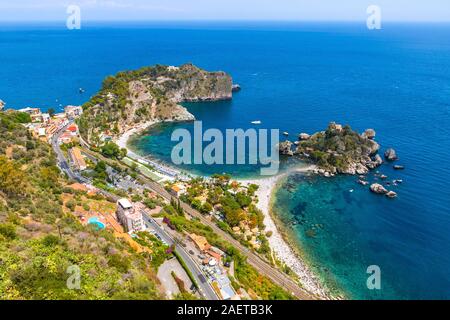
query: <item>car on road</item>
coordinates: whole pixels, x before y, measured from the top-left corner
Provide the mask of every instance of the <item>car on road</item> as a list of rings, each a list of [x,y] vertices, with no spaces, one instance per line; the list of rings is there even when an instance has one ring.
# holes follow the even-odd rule
[[[190,250],[189,249],[189,254],[194,255],[195,254],[194,251]]]

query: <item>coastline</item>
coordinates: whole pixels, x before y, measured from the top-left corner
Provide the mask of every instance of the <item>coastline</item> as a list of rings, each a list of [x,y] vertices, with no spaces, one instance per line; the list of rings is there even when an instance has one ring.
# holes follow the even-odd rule
[[[314,294],[323,299],[330,299],[330,293],[323,288],[318,278],[300,256],[298,249],[291,244],[290,240],[278,221],[273,216],[271,209],[271,204],[273,199],[273,195],[281,181],[288,175],[293,172],[312,172],[316,166],[312,165],[304,168],[296,168],[276,176],[268,178],[243,180],[237,180],[245,184],[257,184],[259,187],[256,193],[258,200],[257,207],[264,213],[264,223],[266,227],[265,232],[271,231],[272,235],[268,239],[269,244],[276,258],[290,268],[296,275],[304,288]]]
[[[313,164],[308,166],[300,168],[294,168],[278,175],[267,178],[241,179],[235,179],[239,182],[245,184],[257,184],[259,187],[256,193],[258,200],[257,207],[264,213],[264,223],[266,227],[265,232],[272,231],[272,236],[267,238],[271,249],[276,258],[290,268],[298,278],[301,284],[305,289],[323,299],[330,299],[330,294],[320,284],[318,277],[313,273],[301,257],[298,248],[291,244],[289,237],[283,229],[278,220],[273,217],[271,210],[271,202],[276,188],[283,179],[292,172],[312,172],[316,168]],[[173,180],[180,172],[173,168],[159,163],[154,163],[138,155],[131,150],[127,144],[129,140],[133,135],[141,133],[159,121],[149,121],[130,128],[117,138],[115,141],[119,147],[127,149],[128,157],[138,161],[145,161],[156,167],[155,172],[162,176],[165,180]],[[170,170],[172,174],[167,174],[166,170]]]
[[[159,121],[151,120],[143,123],[132,127],[127,130],[114,141],[119,147],[127,150],[127,156],[133,160],[143,163],[151,165],[155,169],[154,173],[161,177],[162,180],[173,180],[181,174],[181,172],[174,168],[161,163],[150,160],[143,157],[137,154],[131,150],[128,146],[128,142],[131,137],[135,135],[139,134],[148,129],[152,126],[161,122]]]

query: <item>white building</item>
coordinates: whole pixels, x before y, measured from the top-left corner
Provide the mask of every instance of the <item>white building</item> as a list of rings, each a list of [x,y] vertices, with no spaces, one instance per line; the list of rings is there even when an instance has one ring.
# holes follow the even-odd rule
[[[141,211],[138,207],[133,205],[128,199],[123,198],[118,200],[117,204],[117,208],[116,215],[119,222],[120,222],[127,232],[131,233],[134,232],[143,231],[145,228]]]
[[[64,111],[67,118],[72,119],[79,117],[83,112],[83,110],[81,106],[73,106],[69,105],[64,108]]]

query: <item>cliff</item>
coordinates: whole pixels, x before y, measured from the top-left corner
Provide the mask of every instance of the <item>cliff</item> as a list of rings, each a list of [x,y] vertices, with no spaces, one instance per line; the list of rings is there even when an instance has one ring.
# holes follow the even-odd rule
[[[377,154],[379,146],[373,139],[376,133],[371,129],[360,135],[348,126],[343,126],[331,122],[326,131],[319,132],[307,137],[303,134],[294,153],[300,156],[311,160],[318,165],[324,173],[333,174],[339,173],[350,174],[364,174],[380,165],[382,161],[381,157]]]
[[[186,64],[179,67],[157,65],[133,71],[121,72],[114,76],[107,77],[103,82],[101,90],[87,102],[83,106],[84,111],[82,116],[79,120],[80,134],[88,141],[95,144],[99,143],[101,134],[106,132],[116,137],[130,128],[149,121],[191,121],[195,119],[180,103],[189,102],[228,100],[232,98],[232,78],[224,72],[208,72],[190,64]]]

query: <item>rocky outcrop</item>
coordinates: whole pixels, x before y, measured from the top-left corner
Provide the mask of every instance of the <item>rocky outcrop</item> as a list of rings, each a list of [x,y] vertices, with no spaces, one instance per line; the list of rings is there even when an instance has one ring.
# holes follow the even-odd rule
[[[233,84],[232,87],[232,92],[237,92],[241,91],[241,86],[238,84]]]
[[[385,158],[389,161],[393,161],[398,160],[398,157],[395,150],[392,148],[390,148],[386,150],[384,154]]]
[[[130,128],[152,121],[158,122],[171,121],[190,121],[195,120],[194,116],[185,108],[179,104],[183,102],[193,102],[227,100],[232,98],[232,78],[224,72],[208,72],[190,64],[186,64],[179,67],[157,65],[152,67],[147,67],[134,71],[121,72],[114,76],[107,77],[103,83],[102,89],[89,101],[83,105],[84,112],[78,121],[80,132],[84,139],[94,144],[98,144],[100,135],[105,132],[113,136],[118,136]]]
[[[362,135],[363,138],[372,139],[374,139],[376,135],[376,133],[374,129],[366,129],[364,133]]]
[[[390,198],[395,198],[397,197],[397,193],[393,191],[390,191],[386,193],[386,196]]]
[[[387,194],[388,192],[381,184],[375,183],[370,186],[370,190],[374,193],[379,194]]]
[[[294,154],[294,153],[292,149],[293,144],[291,141],[287,140],[286,141],[279,143],[278,147],[279,151],[280,154],[284,155],[293,156]]]
[[[300,133],[298,139],[300,141],[304,141],[310,139],[310,135],[306,133]]]
[[[299,141],[295,153],[301,157],[306,158],[314,162],[320,168],[331,174],[342,173],[342,174],[361,175],[367,174],[369,170],[373,169],[381,165],[383,161],[377,153],[379,149],[378,143],[373,140],[376,132],[372,129],[368,129],[364,134],[360,135],[348,126],[343,126],[331,121],[326,131],[318,132],[310,136],[303,133],[299,135]]]

